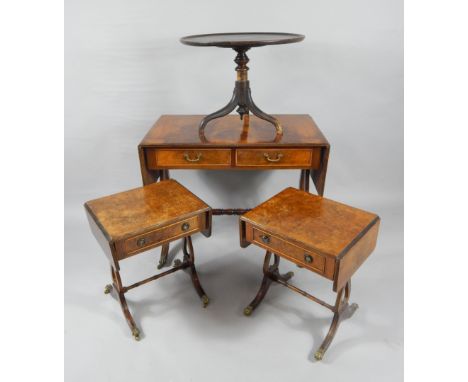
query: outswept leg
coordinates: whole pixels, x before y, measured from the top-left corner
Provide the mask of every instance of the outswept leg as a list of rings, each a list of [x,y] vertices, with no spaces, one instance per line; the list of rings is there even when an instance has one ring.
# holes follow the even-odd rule
[[[274,254],[274,268],[269,271],[273,277],[273,279],[278,279],[284,282],[286,282],[291,279],[294,275],[294,272],[291,271],[284,274],[280,274],[279,271],[279,267],[280,257],[276,254]]]
[[[259,290],[256,296],[244,310],[244,315],[250,316],[253,312],[263,300],[272,282],[275,281],[331,310],[334,314],[330,328],[324,340],[314,355],[316,360],[321,360],[333,340],[341,321],[352,316],[359,306],[354,303],[349,305],[349,301],[351,290],[351,281],[349,280],[345,286],[337,294],[335,305],[331,305],[308,293],[288,283],[288,280],[293,276],[293,272],[289,272],[285,274],[279,274],[279,265],[280,257],[274,253],[274,262],[270,265],[272,252],[266,251],[263,267],[264,276]]]
[[[239,100],[238,95],[236,89],[235,89],[232,97],[228,104],[223,107],[220,109],[208,115],[203,118],[199,125],[199,135],[204,138],[204,129],[208,122],[214,119],[219,118],[228,114],[234,110],[238,104]]]
[[[212,120],[227,115],[237,107],[237,111],[242,119],[251,112],[259,118],[267,121],[275,126],[277,137],[274,139],[280,139],[283,133],[281,125],[277,119],[261,110],[253,101],[248,79],[248,69],[247,64],[250,60],[245,52],[251,48],[238,47],[233,49],[238,53],[234,61],[237,65],[236,69],[237,75],[237,79],[232,97],[228,104],[215,112],[204,117],[199,124],[199,135],[202,141],[206,141],[204,134],[204,129],[207,123]]]
[[[244,310],[244,315],[250,316],[254,309],[261,303],[270,287],[272,281],[268,274],[268,271],[270,267],[271,252],[267,251],[264,260],[263,271],[264,275],[259,291],[255,297]]]
[[[345,287],[338,292],[334,309],[334,314],[332,322],[329,330],[324,340],[317,351],[315,352],[314,356],[317,361],[322,360],[325,353],[333,340],[341,321],[352,316],[357,309],[358,305],[354,303],[350,305],[349,302],[351,287],[350,281],[349,280]]]
[[[131,314],[126,300],[124,295],[123,288],[119,272],[117,271],[111,266],[111,273],[113,282],[113,286],[116,291],[124,316],[135,340],[140,341],[140,332]]]
[[[183,261],[177,260],[174,261],[174,268],[147,278],[128,286],[123,286],[119,272],[111,265],[111,273],[113,284],[106,285],[103,293],[108,294],[114,291],[117,295],[119,302],[125,318],[135,340],[140,340],[140,332],[129,309],[125,296],[125,293],[132,289],[180,270],[188,270],[194,287],[197,293],[200,297],[203,303],[203,307],[207,306],[209,302],[209,298],[207,296],[200,283],[194,264],[194,251],[190,235],[184,238],[183,251],[184,254]]]
[[[184,237],[183,253],[184,251],[184,262],[188,262],[189,266],[188,267],[193,285],[197,293],[201,299],[204,307],[206,307],[209,303],[209,299],[202,287],[198,277],[194,262],[194,251],[192,243],[191,236]],[[188,245],[188,250],[186,249]]]
[[[276,134],[281,137],[283,133],[282,127],[277,119],[261,110],[254,102],[251,95],[250,86],[249,88],[247,84],[246,95],[246,104],[248,108],[252,113],[253,114],[259,118],[267,121],[274,125],[276,130]]]
[[[263,300],[265,296],[268,291],[271,284],[275,279],[279,279],[285,282],[294,276],[293,272],[289,272],[285,274],[281,275],[279,272],[279,265],[280,257],[274,253],[274,261],[272,265],[270,265],[271,257],[272,253],[270,251],[266,251],[263,267],[263,271],[264,275],[260,288],[255,297],[250,303],[244,310],[244,315],[250,316],[252,313]]]

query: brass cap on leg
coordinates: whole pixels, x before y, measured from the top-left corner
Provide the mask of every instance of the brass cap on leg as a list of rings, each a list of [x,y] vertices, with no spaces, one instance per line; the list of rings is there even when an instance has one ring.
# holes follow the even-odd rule
[[[209,300],[208,296],[204,295],[203,295],[201,299],[202,299],[203,307],[206,308],[209,303],[210,300]]]
[[[324,351],[321,349],[319,349],[319,350],[315,352],[314,356],[317,361],[319,361],[323,359]]]
[[[253,307],[249,305],[249,306],[246,307],[243,312],[245,316],[249,316],[251,315],[253,311]]]
[[[138,327],[137,329],[136,327],[132,329],[132,334],[135,340],[138,341],[140,340],[140,333],[138,329]]]

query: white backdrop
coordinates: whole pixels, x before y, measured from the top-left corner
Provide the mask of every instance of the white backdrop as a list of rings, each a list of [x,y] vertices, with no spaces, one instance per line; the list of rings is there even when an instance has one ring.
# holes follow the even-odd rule
[[[403,345],[403,135],[402,2],[390,0],[239,1],[72,0],[66,1],[65,92],[65,183],[65,238],[65,351],[67,381],[119,381],[136,380],[193,381],[308,380],[313,377],[322,380],[396,381],[402,379]],[[353,318],[344,322],[322,363],[313,363],[313,352],[328,328],[329,312],[284,288],[273,287],[259,310],[249,319],[242,317],[242,308],[255,295],[260,281],[263,252],[252,247],[242,251],[238,244],[237,217],[215,217],[212,238],[197,237],[194,241],[200,278],[213,303],[203,311],[185,274],[178,274],[128,293],[131,308],[144,334],[140,344],[132,340],[117,302],[102,294],[103,286],[109,281],[108,266],[87,226],[83,205],[84,201],[141,185],[136,146],[160,114],[206,114],[224,105],[231,95],[235,78],[234,52],[229,49],[187,47],[177,41],[182,35],[235,31],[280,31],[306,34],[306,40],[297,44],[256,48],[249,52],[249,76],[255,102],[268,113],[310,113],[332,145],[324,196],[380,214],[382,221],[378,247],[354,278],[352,299],[361,306]],[[299,171],[245,172],[174,171],[171,175],[214,207],[251,207],[289,185],[298,185]],[[128,283],[154,273],[158,250],[123,263],[124,282]],[[295,283],[332,301],[329,283],[283,262],[284,270],[295,270]]]

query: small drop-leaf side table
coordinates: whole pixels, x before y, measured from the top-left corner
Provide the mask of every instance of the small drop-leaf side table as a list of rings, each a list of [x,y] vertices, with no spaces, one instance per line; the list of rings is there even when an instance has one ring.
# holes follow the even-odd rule
[[[257,295],[243,311],[248,317],[264,298],[272,281],[279,283],[331,310],[334,314],[331,326],[325,339],[315,354],[316,360],[321,360],[334,337],[340,322],[354,313],[357,308],[357,304],[349,304],[351,288],[351,277],[373,251],[376,245],[380,219],[377,215],[293,188],[287,188],[240,217],[240,246],[245,247],[252,243],[266,250],[263,271],[264,277]],[[294,273],[279,274],[280,257],[290,261],[333,282],[333,289],[337,294],[335,304],[332,305],[288,283]],[[270,265],[272,253],[275,261]]]
[[[211,208],[190,191],[174,180],[167,180],[146,186],[92,200],[85,203],[85,207],[92,232],[109,260],[112,279],[113,283],[105,286],[105,294],[115,291],[125,317],[133,335],[136,340],[140,340],[140,332],[128,307],[125,295],[129,290],[180,270],[188,270],[194,287],[197,293],[202,300],[204,308],[208,305],[209,300],[200,283],[194,264],[194,253],[191,236],[199,232],[209,237],[211,233]],[[120,274],[120,261],[178,239],[183,239],[183,260],[175,259],[173,268],[140,281],[128,286],[123,285]]]

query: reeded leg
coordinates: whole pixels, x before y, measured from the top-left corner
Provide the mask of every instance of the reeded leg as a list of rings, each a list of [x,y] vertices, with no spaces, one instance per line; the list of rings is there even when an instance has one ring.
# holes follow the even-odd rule
[[[269,276],[269,272],[277,269],[278,262],[275,254],[275,262],[271,267],[270,264],[271,256],[271,252],[267,251],[265,255],[263,269],[264,276],[259,290],[256,296],[244,310],[244,316],[250,316],[257,306],[261,303],[270,287],[272,280]]]
[[[331,325],[329,330],[323,342],[317,351],[316,351],[314,356],[317,361],[322,360],[325,353],[333,340],[341,321],[347,318],[351,317],[358,307],[358,305],[354,303],[349,306],[349,301],[351,285],[349,280],[346,286],[339,291],[336,300],[335,307],[335,311]]]
[[[111,266],[111,273],[113,281],[113,286],[116,291],[124,316],[135,340],[140,341],[140,332],[130,312],[124,295],[123,288],[119,272],[117,271]]]
[[[200,297],[205,308],[208,305],[209,299],[202,287],[197,274],[194,262],[194,251],[191,238],[192,237],[188,236],[184,240],[184,244],[183,248],[184,254],[184,261],[189,263],[189,269],[192,282],[195,289],[197,293]],[[187,244],[188,246],[188,252],[187,249]]]

